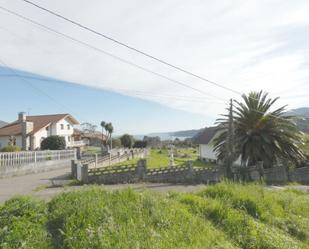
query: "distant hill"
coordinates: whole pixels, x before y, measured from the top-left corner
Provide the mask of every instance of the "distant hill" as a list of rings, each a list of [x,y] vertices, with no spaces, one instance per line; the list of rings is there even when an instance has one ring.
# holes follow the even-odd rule
[[[144,136],[149,136],[154,137],[158,136],[162,140],[173,140],[176,138],[183,140],[187,138],[190,138],[197,137],[195,136],[206,128],[202,128],[200,129],[195,129],[178,131],[170,132],[165,132],[151,133],[143,135],[135,135],[134,137],[137,139],[143,139]],[[286,113],[286,115],[292,116],[296,117],[294,119],[297,125],[302,132],[309,133],[309,107],[301,107],[303,108],[299,108],[291,110]]]
[[[8,124],[8,123],[5,122],[0,120],[0,128]]]
[[[301,108],[293,109],[287,112],[287,115],[296,116],[308,117],[309,119],[309,107],[303,107]]]
[[[300,108],[294,109],[286,113],[289,115],[294,116],[294,120],[296,123],[298,127],[302,132],[309,133],[309,107],[304,107]]]
[[[157,136],[160,137],[161,140],[173,140],[177,138],[178,138],[181,140],[183,140],[187,138],[191,138],[193,137],[201,131],[203,130],[203,128],[201,129],[197,129],[187,130],[168,132],[163,132],[151,133],[143,135],[135,135],[134,137],[137,139],[143,139],[144,136],[157,137]]]

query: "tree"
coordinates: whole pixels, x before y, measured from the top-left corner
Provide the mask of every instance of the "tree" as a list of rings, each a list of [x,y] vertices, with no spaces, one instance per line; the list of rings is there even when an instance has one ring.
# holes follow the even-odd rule
[[[159,136],[153,137],[148,136],[144,136],[143,141],[144,141],[148,144],[146,145],[153,148],[158,148],[162,146],[162,144],[161,140]]]
[[[129,148],[131,148],[133,144],[134,141],[133,136],[132,136],[128,134],[125,134],[120,137],[121,143],[124,147]]]
[[[121,142],[119,138],[113,138],[112,140],[112,144],[114,148],[118,148],[121,147]]]
[[[53,135],[46,138],[41,142],[41,149],[44,150],[62,150],[66,148],[66,145],[65,138],[57,135]]]
[[[134,143],[133,147],[136,148],[146,148],[147,146],[147,141],[140,140],[136,140]]]
[[[97,126],[87,122],[81,124],[81,129],[83,133],[95,133],[97,128]]]
[[[302,140],[302,135],[296,126],[292,121],[293,117],[284,115],[286,106],[281,107],[273,111],[269,111],[278,98],[272,99],[268,97],[268,93],[261,92],[252,92],[247,95],[242,96],[243,102],[234,101],[235,105],[235,109],[228,115],[223,115],[225,118],[218,120],[219,127],[218,130],[220,135],[215,140],[215,145],[214,149],[218,154],[218,159],[224,161],[232,158],[234,162],[239,156],[241,160],[242,167],[249,167],[255,165],[259,162],[263,162],[263,166],[267,168],[271,167],[279,162],[288,162],[297,163],[304,159],[304,155],[299,146]],[[233,148],[232,155],[229,155],[231,146],[231,133],[231,121],[233,124]]]
[[[112,134],[114,130],[114,128],[112,124],[113,123],[107,123],[104,121],[103,120],[100,124],[102,128],[102,139],[104,139],[104,129],[105,131],[106,140],[103,141],[105,141],[105,145],[107,145],[110,140],[110,146],[112,150]]]

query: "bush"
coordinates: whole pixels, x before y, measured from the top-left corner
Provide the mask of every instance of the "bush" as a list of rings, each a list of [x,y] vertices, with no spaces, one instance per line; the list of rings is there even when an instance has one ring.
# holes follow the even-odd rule
[[[138,141],[135,141],[133,147],[136,148],[146,148],[147,144],[147,141],[140,140],[136,140]]]
[[[20,151],[20,148],[17,146],[10,145],[6,146],[1,149],[1,152],[15,152]]]
[[[131,148],[133,144],[134,140],[133,136],[132,136],[128,134],[125,134],[121,136],[120,139],[122,146],[123,146],[127,148]]]
[[[43,202],[34,200],[28,197],[17,197],[7,201],[4,205],[0,207],[0,248],[4,248],[17,249],[21,248],[30,249],[43,248],[47,249],[51,248],[51,237],[46,229],[47,221],[47,205]]]
[[[66,145],[65,138],[60,136],[50,136],[46,138],[41,142],[41,149],[44,150],[62,150],[66,148]]]

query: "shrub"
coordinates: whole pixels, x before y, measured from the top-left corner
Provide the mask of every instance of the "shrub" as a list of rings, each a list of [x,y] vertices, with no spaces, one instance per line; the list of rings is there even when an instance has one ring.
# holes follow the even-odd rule
[[[52,248],[49,234],[46,229],[47,219],[47,205],[43,202],[34,200],[28,197],[17,197],[7,201],[4,205],[0,207],[0,248],[21,249],[19,248],[31,249],[42,248],[47,249]]]
[[[132,136],[128,134],[125,134],[121,136],[120,139],[122,146],[123,146],[127,148],[131,148],[133,144],[134,140],[133,136]]]
[[[66,144],[65,139],[64,137],[58,136],[54,135],[56,136],[50,136],[44,139],[41,143],[41,149],[44,150],[62,150],[66,148]]]
[[[10,145],[6,146],[1,149],[1,152],[15,152],[20,151],[20,148],[17,146]]]
[[[136,140],[134,143],[133,147],[136,148],[146,148],[147,144],[147,141],[140,140]]]

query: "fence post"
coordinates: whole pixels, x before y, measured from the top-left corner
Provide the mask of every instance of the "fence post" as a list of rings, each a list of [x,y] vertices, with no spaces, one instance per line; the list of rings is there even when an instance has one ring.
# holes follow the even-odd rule
[[[97,168],[98,160],[98,156],[96,152],[95,157],[95,168]]]
[[[71,160],[71,175],[73,178],[77,178],[77,165],[76,160]]]
[[[81,181],[84,183],[88,183],[88,164],[84,164],[83,166],[82,164],[81,171]]]
[[[190,182],[194,182],[194,176],[195,178],[193,166],[193,161],[190,160],[186,162],[186,166],[188,169],[188,173],[187,177]]]
[[[81,148],[79,147],[77,147],[75,151],[76,151],[75,154],[76,157],[79,161],[81,158]]]
[[[147,174],[147,163],[146,159],[140,159],[137,163],[136,173],[137,175],[137,180],[139,181],[144,179],[146,174]]]

